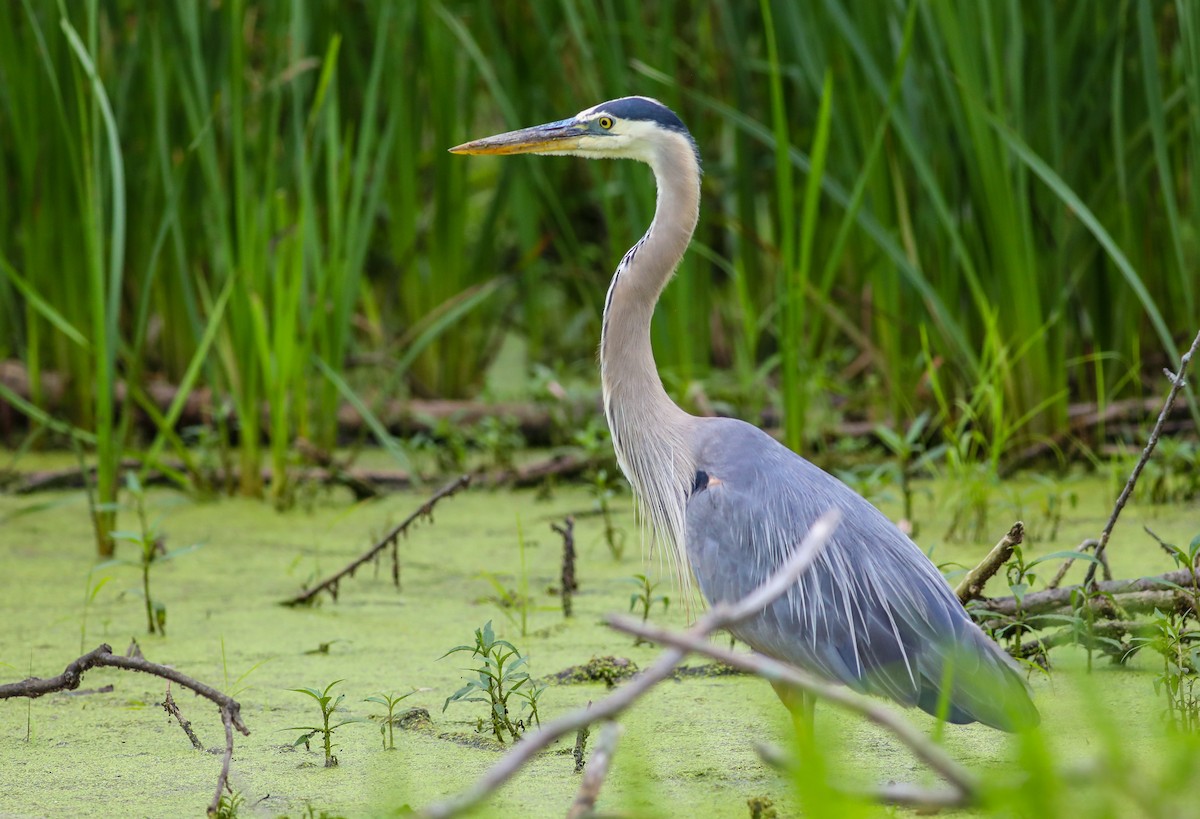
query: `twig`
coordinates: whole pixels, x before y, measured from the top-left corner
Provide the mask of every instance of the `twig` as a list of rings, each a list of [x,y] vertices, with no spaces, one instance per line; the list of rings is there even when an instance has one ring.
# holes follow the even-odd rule
[[[1171,387],[1144,449],[1117,501],[1099,539],[1095,554],[1099,559],[1103,560],[1109,538],[1119,516],[1129,498],[1144,467],[1148,461],[1157,443],[1166,419],[1169,414],[1179,392],[1186,384],[1185,375],[1192,357],[1200,346],[1200,334],[1199,332],[1187,352],[1182,356],[1177,374],[1163,369],[1171,382]],[[1089,587],[1093,586],[1096,570],[1096,563],[1089,565],[1083,586]]]
[[[574,773],[578,774],[583,772],[586,764],[586,748],[590,733],[589,726],[583,726],[578,729],[572,754],[574,761]]]
[[[398,557],[395,552],[400,536],[405,534],[412,524],[422,518],[432,519],[432,509],[442,499],[453,495],[469,485],[471,479],[469,475],[463,475],[441,488],[423,504],[400,524],[385,535],[368,550],[338,571],[283,603],[288,606],[296,606],[310,603],[314,597],[322,591],[327,591],[336,602],[338,595],[338,584],[347,577],[352,577],[361,566],[373,559],[388,546],[393,547],[393,581],[399,587],[399,566]]]
[[[170,683],[168,683],[165,698],[162,704],[163,709],[171,716],[174,717],[189,739],[196,750],[203,751],[204,747],[192,729],[190,721],[184,717],[174,700],[170,688]]]
[[[208,809],[208,815],[215,815],[223,789],[227,787],[228,775],[233,749],[233,727],[248,737],[250,733],[240,717],[240,705],[235,699],[168,666],[150,662],[142,658],[115,656],[108,644],[103,645],[69,663],[62,674],[48,679],[32,677],[20,682],[0,685],[0,699],[19,697],[37,698],[53,692],[77,690],[83,674],[93,668],[110,667],[150,674],[176,683],[213,702],[219,707],[226,733],[226,746],[225,757],[214,798]]]
[[[574,801],[567,815],[567,819],[581,819],[592,815],[611,761],[617,743],[623,731],[618,722],[606,721],[602,726],[592,754],[584,771],[582,781]]]
[[[736,653],[726,648],[709,643],[704,635],[674,632],[625,616],[610,616],[606,623],[616,629],[660,644],[707,656],[774,682],[782,682],[859,714],[892,733],[931,768],[940,774],[969,801],[977,794],[979,784],[976,777],[952,758],[939,746],[898,713],[880,701],[856,693],[846,688],[826,682],[798,669],[762,655]]]
[[[216,816],[218,811],[222,794],[227,789],[232,793],[228,781],[233,750],[233,727],[236,716],[229,707],[221,707],[221,714],[226,736],[226,747],[222,762],[221,770],[219,774],[213,799],[207,811],[209,817]]]
[[[561,597],[563,614],[565,618],[570,618],[572,614],[572,593],[578,589],[575,573],[575,563],[576,557],[573,530],[574,524],[574,517],[568,514],[562,526],[555,523],[551,523],[552,530],[561,535],[563,542],[563,554],[561,574]]]
[[[1057,589],[1067,573],[1074,561],[1074,557],[1064,560],[1047,586],[1047,590]],[[1081,554],[1089,550],[1095,549],[1099,543],[1097,539],[1089,538],[1082,541],[1073,551]],[[1111,572],[1108,570],[1106,561],[1105,566],[1106,571],[1105,580],[1111,580]]]
[[[982,595],[983,588],[987,582],[1011,556],[1015,546],[1023,543],[1024,527],[1022,521],[1016,521],[1008,532],[992,549],[980,564],[967,573],[954,591],[961,604],[965,604],[969,601]]]
[[[675,667],[686,655],[686,650],[672,647],[664,651],[655,662],[633,680],[604,699],[546,723],[534,732],[527,732],[519,743],[472,785],[457,795],[429,806],[418,815],[429,819],[446,819],[468,810],[504,784],[540,751],[559,739],[595,722],[613,718],[633,704],[654,685],[671,676]],[[825,514],[812,526],[804,540],[765,583],[737,604],[716,606],[697,622],[688,633],[702,640],[715,631],[757,613],[790,588],[825,546],[840,516],[836,510]]]

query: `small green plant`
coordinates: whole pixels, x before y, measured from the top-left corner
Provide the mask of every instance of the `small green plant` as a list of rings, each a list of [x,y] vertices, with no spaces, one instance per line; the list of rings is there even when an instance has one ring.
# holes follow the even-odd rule
[[[423,416],[419,419],[426,424],[429,432],[419,434],[413,437],[412,446],[417,451],[427,452],[433,455],[439,471],[445,474],[463,472],[467,467],[469,456],[469,441],[458,416],[435,419],[430,416]]]
[[[119,564],[139,566],[142,577],[141,595],[144,600],[149,633],[164,636],[167,619],[167,607],[161,600],[155,600],[151,594],[151,569],[154,565],[165,562],[199,548],[203,544],[197,543],[169,551],[165,548],[166,536],[160,529],[160,521],[148,522],[146,513],[144,489],[135,472],[130,471],[125,474],[126,488],[131,496],[139,523],[139,531],[114,531],[109,534],[113,540],[134,543],[139,549],[137,562],[119,559],[99,564],[96,569]]]
[[[664,613],[669,607],[670,601],[668,596],[659,594],[655,596],[654,591],[658,584],[651,581],[643,574],[636,574],[627,580],[639,588],[630,595],[629,611],[633,611],[640,606],[643,623],[648,620],[651,610],[656,603],[661,603]],[[646,642],[643,638],[639,637],[635,641],[635,646],[640,645]]]
[[[338,766],[338,759],[333,753],[333,735],[336,730],[346,724],[360,720],[348,719],[333,723],[331,719],[337,710],[345,695],[341,693],[335,697],[330,693],[334,687],[345,680],[337,680],[327,685],[322,692],[312,688],[299,688],[290,690],[310,697],[315,700],[321,712],[322,724],[318,726],[296,726],[287,730],[298,730],[303,732],[292,745],[297,746],[304,744],[306,748],[310,748],[310,740],[315,736],[320,735],[323,741],[326,768]]]
[[[525,669],[528,659],[508,641],[495,639],[491,621],[476,631],[474,645],[461,645],[448,650],[441,658],[464,651],[482,662],[473,670],[477,676],[445,700],[443,713],[451,702],[483,702],[489,704],[489,717],[493,734],[500,743],[505,743],[506,737],[515,742],[531,724],[540,724],[537,703],[546,686],[534,682]],[[522,701],[520,710],[529,712],[527,719],[515,718],[509,703],[514,697]]]
[[[1155,693],[1165,698],[1166,704],[1165,713],[1168,719],[1180,728],[1190,732],[1200,730],[1200,695],[1196,691],[1197,672],[1200,667],[1200,630],[1188,626],[1189,617],[1172,612],[1166,613],[1155,609],[1153,622],[1155,631],[1152,635],[1134,637],[1131,652],[1147,646],[1155,651],[1162,657],[1162,670],[1154,681]]]
[[[220,642],[221,646],[222,667],[224,680],[224,690],[229,696],[236,697],[248,688],[244,683],[250,675],[254,673],[258,668],[275,658],[269,657],[265,658],[255,663],[231,682],[224,639],[222,635]]]
[[[516,530],[519,562],[516,589],[509,588],[492,572],[481,572],[480,576],[489,583],[495,594],[487,599],[494,603],[510,624],[518,629],[521,637],[528,636],[529,614],[531,610],[553,610],[551,606],[533,606],[533,595],[530,588],[528,568],[526,556],[526,543],[519,515],[516,521]]]
[[[243,796],[240,792],[229,792],[222,795],[218,803],[216,812],[212,815],[217,819],[237,819],[240,809],[244,804],[245,800]]]
[[[903,499],[904,519],[911,524],[911,535],[915,536],[917,529],[914,517],[912,480],[929,462],[943,454],[943,445],[927,451],[924,441],[931,418],[931,414],[927,411],[920,414],[909,426],[903,435],[884,425],[877,425],[873,431],[893,457],[888,472],[899,487]]]
[[[384,750],[395,750],[394,740],[395,708],[401,702],[414,694],[419,693],[417,688],[407,693],[400,695],[381,692],[363,701],[382,705],[388,710],[380,725],[381,738]]]
[[[506,471],[514,468],[516,454],[525,444],[525,440],[520,431],[517,420],[509,416],[500,417],[488,416],[481,420],[472,431],[473,444],[485,453],[487,461],[491,468],[501,471]]]
[[[1039,498],[1040,525],[1036,528],[1026,525],[1026,538],[1030,543],[1036,540],[1055,541],[1066,509],[1075,509],[1078,504],[1078,494],[1073,490],[1066,487],[1063,479],[1041,474],[1033,474],[1033,479],[1038,485],[1034,492]]]
[[[80,653],[84,652],[86,643],[87,623],[90,608],[95,599],[104,586],[112,580],[112,575],[101,576],[94,584],[92,580],[95,569],[94,566],[88,573],[85,583],[85,594],[83,600],[83,608],[80,625]]]
[[[614,524],[610,502],[622,485],[620,479],[610,460],[611,446],[609,432],[604,422],[593,416],[584,428],[575,433],[573,441],[584,450],[585,457],[592,464],[587,473],[588,486],[603,521],[605,542],[614,560],[621,560],[624,552],[626,533]]]
[[[1000,620],[1003,624],[990,630],[991,636],[999,642],[1006,641],[1009,653],[1016,657],[1022,657],[1022,637],[1054,623],[1070,627],[1076,631],[1076,641],[1087,649],[1089,671],[1091,667],[1091,654],[1098,641],[1105,645],[1117,642],[1092,634],[1090,601],[1095,594],[1088,598],[1082,595],[1072,597],[1073,614],[1042,614],[1031,617],[1022,607],[1024,598],[1036,582],[1038,574],[1033,570],[1042,563],[1058,559],[1071,559],[1095,562],[1096,558],[1089,554],[1070,551],[1059,551],[1026,561],[1021,545],[1017,544],[1004,568],[1009,589],[1016,603],[1016,614],[1001,619],[986,610],[967,609],[982,622]]]
[[[1135,488],[1135,496],[1140,500],[1154,504],[1178,503],[1194,499],[1200,492],[1200,444],[1189,440],[1166,436],[1158,441],[1155,457],[1145,463],[1141,478]]]

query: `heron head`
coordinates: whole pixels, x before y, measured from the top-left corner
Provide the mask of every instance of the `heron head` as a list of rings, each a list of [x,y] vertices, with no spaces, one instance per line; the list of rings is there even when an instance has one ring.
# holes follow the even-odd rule
[[[585,110],[570,118],[472,141],[449,149],[452,153],[502,155],[528,153],[543,155],[570,155],[591,158],[630,158],[652,163],[656,152],[666,147],[677,149],[688,147],[695,153],[695,144],[687,129],[676,114],[660,102],[646,97],[630,96],[605,102]]]

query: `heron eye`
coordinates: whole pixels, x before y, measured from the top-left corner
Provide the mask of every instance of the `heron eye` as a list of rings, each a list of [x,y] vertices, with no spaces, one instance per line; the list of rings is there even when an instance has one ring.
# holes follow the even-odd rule
[[[608,130],[612,128],[614,123],[612,118],[605,116],[603,116],[598,119],[598,123],[602,129]]]

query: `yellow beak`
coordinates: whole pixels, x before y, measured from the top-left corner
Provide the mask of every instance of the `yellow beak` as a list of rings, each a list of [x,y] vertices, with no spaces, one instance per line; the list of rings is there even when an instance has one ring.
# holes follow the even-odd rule
[[[568,119],[487,137],[462,144],[449,149],[450,153],[476,155],[505,155],[531,153],[559,153],[568,152],[576,148],[587,127]]]

